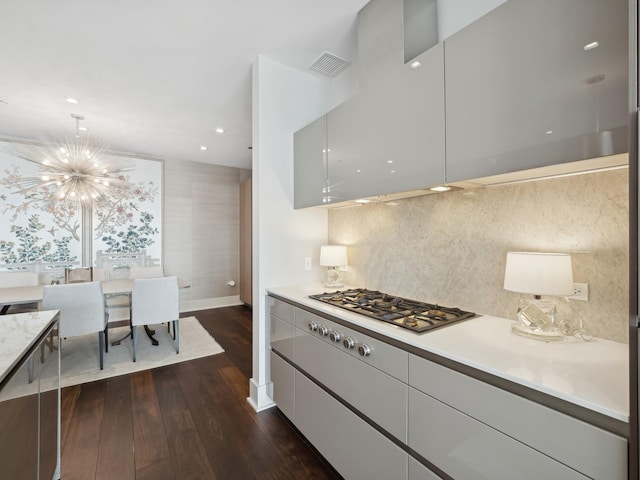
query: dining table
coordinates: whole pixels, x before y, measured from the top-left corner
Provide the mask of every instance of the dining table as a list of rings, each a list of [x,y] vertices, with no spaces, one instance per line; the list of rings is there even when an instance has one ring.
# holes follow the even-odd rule
[[[0,315],[5,314],[10,306],[37,303],[42,302],[44,285],[36,285],[34,286],[25,286],[0,288]],[[133,292],[134,279],[115,279],[100,281],[105,298],[117,295],[129,295]],[[178,287],[181,289],[190,288],[191,284],[188,281],[178,278]],[[157,340],[153,337],[154,331],[145,326],[145,330],[154,345],[158,344]]]

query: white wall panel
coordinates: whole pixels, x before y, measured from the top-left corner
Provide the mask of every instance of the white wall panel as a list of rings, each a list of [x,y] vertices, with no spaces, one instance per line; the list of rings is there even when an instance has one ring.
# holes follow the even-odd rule
[[[238,297],[239,231],[239,186],[241,178],[245,178],[247,172],[241,169],[189,162],[165,161],[165,202],[164,213],[165,271],[182,277],[191,281],[191,288],[180,293],[183,305],[203,306],[218,304],[217,300],[224,299],[224,305],[229,303],[228,297]],[[235,280],[236,286],[230,287],[225,283],[229,280]]]

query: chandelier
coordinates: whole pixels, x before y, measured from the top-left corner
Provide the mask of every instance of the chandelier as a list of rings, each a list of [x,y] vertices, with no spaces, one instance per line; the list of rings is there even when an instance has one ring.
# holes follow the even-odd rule
[[[47,196],[49,204],[60,203],[74,204],[85,207],[117,195],[118,191],[126,187],[125,172],[133,168],[132,163],[107,161],[104,157],[108,150],[96,140],[76,135],[75,139],[67,139],[60,142],[52,141],[43,146],[25,145],[18,147],[15,155],[38,166],[38,175],[22,177],[17,182],[21,189],[18,193],[26,195],[35,190],[39,190]]]

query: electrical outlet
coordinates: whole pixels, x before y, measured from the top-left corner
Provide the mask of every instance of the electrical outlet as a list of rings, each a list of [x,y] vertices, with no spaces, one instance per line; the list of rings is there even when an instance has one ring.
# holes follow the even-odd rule
[[[567,297],[567,298],[575,300],[588,301],[589,291],[589,285],[586,283],[574,283],[574,295]]]
[[[309,271],[313,268],[312,267],[311,257],[305,257],[304,260],[304,269],[305,271]]]

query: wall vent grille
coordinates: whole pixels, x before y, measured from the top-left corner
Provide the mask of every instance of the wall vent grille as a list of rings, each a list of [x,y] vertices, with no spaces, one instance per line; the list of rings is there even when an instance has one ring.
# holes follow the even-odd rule
[[[309,68],[314,71],[331,77],[336,75],[346,67],[349,63],[347,60],[325,51],[321,56],[317,58]]]

